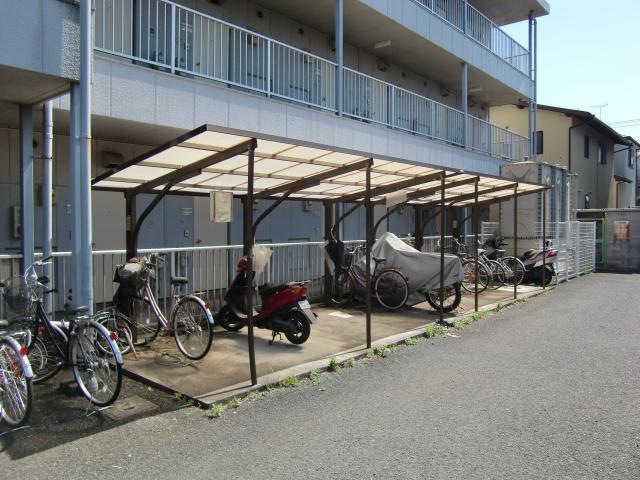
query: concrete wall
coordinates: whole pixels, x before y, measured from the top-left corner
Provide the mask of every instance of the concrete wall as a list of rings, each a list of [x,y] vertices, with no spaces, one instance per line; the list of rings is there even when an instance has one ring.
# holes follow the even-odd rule
[[[79,7],[71,2],[58,0],[26,0],[14,1],[2,1],[2,15],[0,15],[0,64],[72,80],[79,80]]]
[[[295,140],[360,151],[373,154],[497,175],[503,161],[414,135],[373,124],[337,117],[332,113],[269,98],[226,87],[215,82],[185,78],[121,61],[109,56],[95,55],[92,112],[96,116],[134,121],[147,124],[189,130],[206,123],[243,130],[250,134],[273,135]],[[57,101],[54,108],[68,109],[68,95]]]

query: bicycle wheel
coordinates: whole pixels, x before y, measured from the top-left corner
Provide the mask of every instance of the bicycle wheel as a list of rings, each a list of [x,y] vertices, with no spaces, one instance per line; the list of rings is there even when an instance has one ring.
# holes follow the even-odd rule
[[[65,358],[61,355],[60,351],[66,351],[67,345],[67,337],[61,329],[51,325],[51,331],[45,329],[43,333],[37,334],[29,347],[28,357],[33,371],[33,383],[37,384],[53,377],[61,370],[65,363]]]
[[[497,289],[501,287],[507,283],[507,274],[505,269],[502,264],[493,260],[489,260],[484,264],[490,269],[491,275],[488,287],[492,289]]]
[[[475,278],[476,276],[476,266],[477,264],[478,276],[477,284],[479,293],[483,292],[488,286],[491,275],[491,273],[485,265],[474,260],[467,260],[463,262],[464,273],[464,277],[462,285],[464,289],[468,292],[474,293],[476,286]]]
[[[510,256],[502,258],[502,264],[506,269],[508,278],[508,282],[513,285],[520,285],[524,279],[525,271],[525,267],[522,261],[516,257]]]
[[[384,307],[390,310],[395,310],[401,308],[406,303],[409,293],[409,288],[407,280],[399,271],[390,269],[383,270],[375,277],[373,286],[375,295],[379,303]]]
[[[132,318],[129,322],[132,326],[132,332],[135,346],[140,346],[152,343],[158,335],[161,329],[161,324],[151,304],[146,298],[134,297],[131,300],[131,306]]]
[[[172,319],[174,335],[177,347],[183,355],[192,360],[198,360],[204,357],[209,351],[211,347],[213,336],[212,325],[209,321],[209,313],[206,307],[200,299],[190,295],[181,298],[175,306]]]
[[[100,406],[107,406],[114,402],[118,396],[121,387],[122,379],[121,366],[115,361],[116,353],[113,349],[106,333],[95,323],[89,323],[76,328],[70,340],[70,362],[74,377],[83,395],[93,404]],[[103,345],[109,345],[109,352],[105,351]]]
[[[442,308],[443,313],[449,313],[456,309],[460,305],[462,296],[461,291],[461,287],[459,283],[444,287],[444,294]],[[428,303],[435,311],[440,311],[440,288],[436,288],[436,289],[426,292],[425,296]]]
[[[3,337],[0,341],[0,419],[4,420],[10,427],[15,428],[22,426],[26,423],[31,413],[33,401],[32,382],[21,362],[21,348],[16,342]]]
[[[123,356],[131,351],[131,342],[133,342],[133,335],[130,322],[127,317],[119,312],[115,312],[105,316],[97,320],[99,324],[103,326],[108,332],[117,332],[116,344]],[[110,347],[99,342],[99,346],[104,349],[105,352],[110,353]]]
[[[347,304],[352,300],[353,294],[353,286],[350,278],[347,272],[339,272],[335,278],[334,285],[334,289],[332,297],[332,302],[338,305],[343,306]]]

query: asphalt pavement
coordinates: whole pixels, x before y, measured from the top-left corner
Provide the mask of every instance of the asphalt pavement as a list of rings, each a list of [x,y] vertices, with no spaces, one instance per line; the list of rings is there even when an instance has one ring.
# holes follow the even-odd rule
[[[140,418],[125,424],[22,455],[12,455],[12,445],[28,440],[27,433],[0,437],[0,468],[4,478],[98,478],[259,479],[484,479],[488,478],[523,479],[640,479],[640,386],[640,275],[595,274],[569,282],[548,293],[474,323],[462,332],[420,341],[417,345],[401,347],[385,358],[373,358],[320,377],[318,385],[307,383],[292,389],[280,389],[226,411],[221,418],[212,419],[193,407]]]

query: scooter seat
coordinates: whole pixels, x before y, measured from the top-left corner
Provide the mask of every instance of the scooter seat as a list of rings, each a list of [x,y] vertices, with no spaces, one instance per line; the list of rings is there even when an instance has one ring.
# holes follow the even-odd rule
[[[173,285],[183,285],[188,283],[188,279],[187,277],[183,277],[171,276],[170,279],[170,283]]]
[[[276,285],[270,284],[264,284],[258,288],[259,294],[262,296],[267,296],[287,288],[289,287],[289,284],[280,284]]]
[[[522,257],[524,259],[531,259],[535,257],[539,252],[538,250],[530,249],[523,252]]]

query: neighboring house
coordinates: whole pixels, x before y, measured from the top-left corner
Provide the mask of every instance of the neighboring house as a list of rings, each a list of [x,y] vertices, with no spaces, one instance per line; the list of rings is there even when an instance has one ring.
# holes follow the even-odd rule
[[[204,123],[241,130],[248,135],[270,135],[392,158],[498,175],[503,164],[524,159],[531,150],[526,129],[517,134],[489,122],[489,108],[534,98],[533,56],[499,27],[510,23],[528,21],[533,32],[536,18],[550,13],[546,0],[313,0],[223,0],[96,0],[95,4],[92,94],[92,177]],[[35,157],[41,156],[40,112],[42,101],[67,91],[78,79],[79,3],[69,0],[27,0],[4,3],[0,26],[4,47],[0,56],[0,224],[15,226],[16,209],[20,204],[20,111],[34,114]],[[207,199],[169,194],[156,208],[142,228],[141,247],[185,247],[239,242],[239,225],[210,224]],[[70,121],[76,113],[67,94],[54,102],[54,243],[56,250],[69,250],[71,246]],[[277,210],[259,231],[259,241],[306,241],[322,239],[321,204],[315,203],[310,207],[292,206]],[[125,237],[125,201],[121,193],[93,192],[93,240],[95,249],[123,248]],[[18,229],[0,229],[0,252],[20,249]],[[412,232],[411,208],[388,223],[402,233]],[[23,158],[29,158],[31,142],[23,142]],[[344,24],[344,38],[336,34],[335,24]],[[38,163],[35,169],[36,192],[41,179]],[[36,249],[41,243],[40,226],[36,224]],[[257,207],[263,211],[269,202],[263,201]],[[344,51],[343,65],[336,52]],[[28,132],[28,118],[21,131]]]
[[[614,208],[631,206],[635,181],[634,170],[629,166],[631,162],[627,157],[622,158],[622,151],[625,155],[631,142],[589,112],[545,105],[538,105],[537,118],[537,129],[535,141],[536,160],[550,164],[566,167],[570,172],[578,175],[577,208]],[[527,110],[517,105],[491,107],[490,117],[492,122],[517,133],[527,130]]]
[[[628,208],[636,206],[637,176],[637,157],[640,146],[636,140],[629,136],[625,136],[626,144],[619,144],[615,146],[614,155],[614,177],[616,184],[616,203],[614,208]]]

